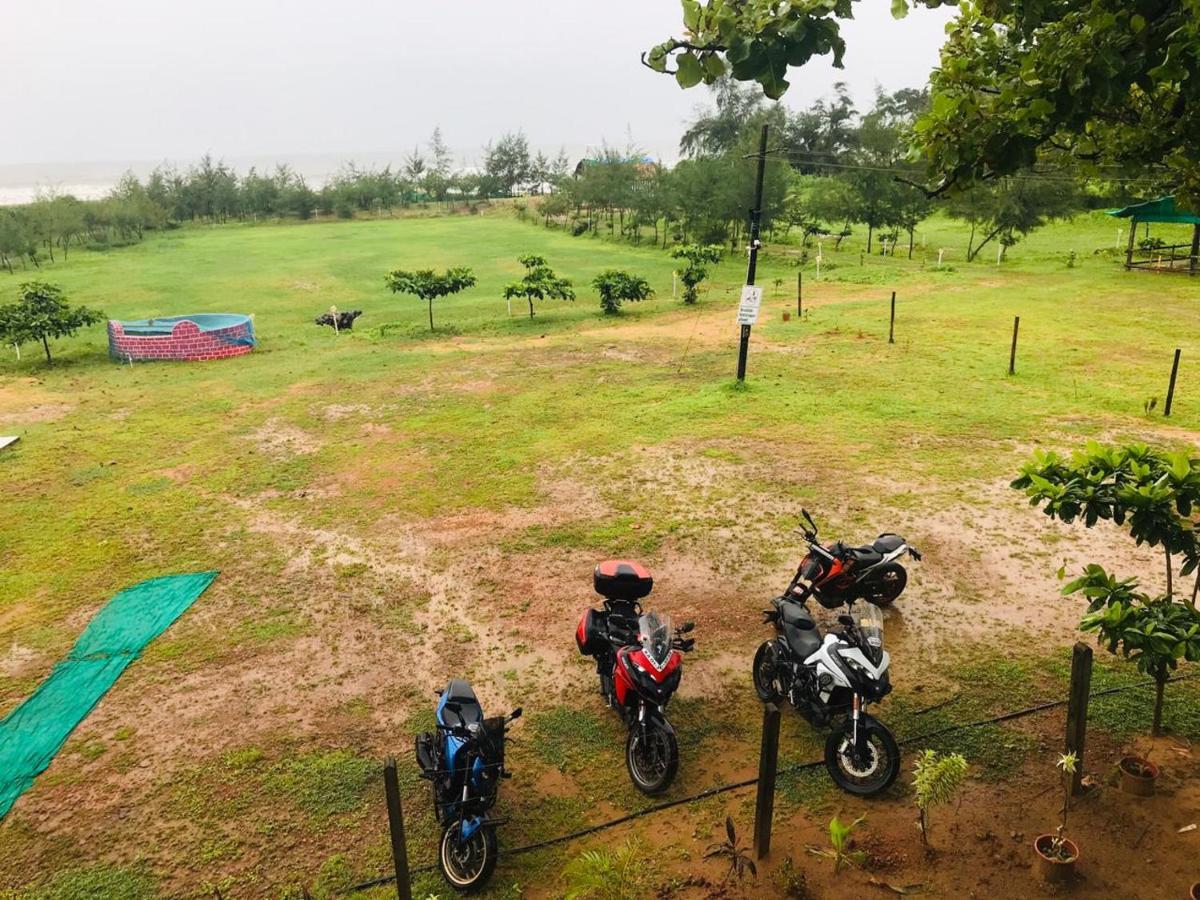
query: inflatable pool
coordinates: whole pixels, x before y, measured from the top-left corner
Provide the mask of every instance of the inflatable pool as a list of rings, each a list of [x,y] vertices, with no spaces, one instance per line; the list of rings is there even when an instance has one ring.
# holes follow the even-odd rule
[[[197,314],[188,316],[163,317],[143,320],[123,321],[109,320],[108,327],[110,357],[122,361],[145,360],[203,360],[229,357],[249,353],[256,344],[251,316],[235,314]]]

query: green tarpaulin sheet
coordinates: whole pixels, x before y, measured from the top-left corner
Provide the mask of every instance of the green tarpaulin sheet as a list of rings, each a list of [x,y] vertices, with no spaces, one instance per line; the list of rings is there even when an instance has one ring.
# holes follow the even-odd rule
[[[46,769],[70,734],[118,679],[127,666],[140,655],[144,647],[169,627],[204,591],[218,575],[217,571],[164,577],[142,582],[116,595],[94,616],[65,660],[60,661],[37,690],[0,722],[0,820],[5,816],[17,798],[31,786],[36,776]]]
[[[1136,222],[1165,223],[1200,224],[1200,217],[1195,213],[1176,209],[1174,198],[1169,195],[1155,200],[1136,204],[1116,210],[1111,210],[1106,213],[1113,217],[1131,218]]]

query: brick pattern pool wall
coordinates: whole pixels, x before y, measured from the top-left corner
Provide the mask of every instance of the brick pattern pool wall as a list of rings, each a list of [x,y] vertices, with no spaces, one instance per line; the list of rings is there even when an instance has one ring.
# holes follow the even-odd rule
[[[254,341],[249,321],[203,332],[193,321],[182,321],[177,323],[170,334],[148,335],[126,335],[120,322],[109,320],[108,327],[110,356],[119,360],[206,360],[223,358],[246,354],[253,349]]]

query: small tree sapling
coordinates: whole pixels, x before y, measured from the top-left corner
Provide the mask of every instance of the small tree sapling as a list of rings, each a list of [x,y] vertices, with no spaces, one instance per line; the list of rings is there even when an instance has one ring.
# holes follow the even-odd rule
[[[534,300],[541,301],[549,299],[574,300],[576,295],[569,279],[559,277],[549,266],[544,258],[538,255],[529,254],[518,257],[526,271],[521,280],[509,283],[504,289],[505,300],[520,297],[528,301],[530,318],[534,317]]]
[[[41,342],[48,363],[53,363],[48,340],[74,335],[80,328],[98,323],[104,319],[103,313],[84,307],[70,307],[62,289],[55,285],[34,281],[20,284],[18,288],[18,302],[0,307],[0,344],[20,345],[29,342]]]
[[[649,299],[654,293],[647,280],[639,276],[632,275],[624,271],[608,269],[598,274],[592,282],[600,297],[600,303],[605,314],[618,314],[623,302],[636,302]]]
[[[386,285],[394,293],[406,293],[414,295],[428,303],[430,331],[434,331],[434,324],[432,308],[434,299],[457,293],[476,284],[476,279],[471,269],[464,267],[454,267],[440,274],[432,270],[409,271],[405,270],[394,270],[385,276]]]
[[[923,843],[928,846],[928,811],[932,806],[949,803],[961,788],[969,765],[961,754],[955,753],[942,755],[931,749],[926,749],[918,756],[914,769],[914,787],[919,816],[918,821]]]
[[[1107,448],[1091,442],[1067,461],[1052,453],[1038,452],[1011,485],[1028,493],[1032,505],[1042,505],[1046,515],[1069,523],[1081,518],[1089,529],[1102,519],[1127,528],[1137,544],[1161,548],[1165,565],[1166,594],[1151,595],[1138,589],[1138,578],[1119,579],[1097,564],[1086,565],[1082,576],[1066,584],[1063,594],[1081,594],[1090,602],[1079,628],[1094,632],[1108,651],[1134,661],[1139,671],[1153,678],[1157,685],[1151,730],[1161,733],[1164,688],[1180,660],[1200,661],[1200,614],[1195,606],[1200,586],[1200,541],[1193,516],[1200,507],[1200,459],[1190,458],[1186,452],[1166,453],[1138,444]],[[1175,559],[1182,559],[1179,576],[1197,575],[1190,593],[1177,600],[1175,585]]]
[[[686,266],[679,276],[684,285],[683,301],[687,304],[695,304],[698,298],[698,286],[707,275],[707,265],[720,263],[722,251],[720,247],[713,245],[690,244],[674,248],[672,256],[686,261]]]

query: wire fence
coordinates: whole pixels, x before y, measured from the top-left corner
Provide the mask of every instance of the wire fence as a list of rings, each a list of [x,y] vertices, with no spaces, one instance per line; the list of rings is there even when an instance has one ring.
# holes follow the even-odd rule
[[[756,785],[760,779],[756,776],[742,780],[708,788],[687,796],[654,804],[616,818],[561,835],[503,851],[506,856],[519,855],[574,841],[636,820],[642,817]],[[900,745],[908,745],[925,741],[963,730],[1016,720],[1068,705],[1069,698],[1041,703],[1024,708],[969,722],[955,724],[897,740]],[[1157,682],[1150,680],[1088,692],[1089,700],[1153,686]],[[345,888],[344,894],[395,883],[395,875],[387,875]],[[798,763],[779,768],[778,774],[785,775],[823,767],[826,763],[822,759]],[[409,869],[411,875],[429,872],[437,868],[435,863]],[[1166,680],[1170,683],[1190,680],[1200,677],[1199,673],[1172,677]]]

